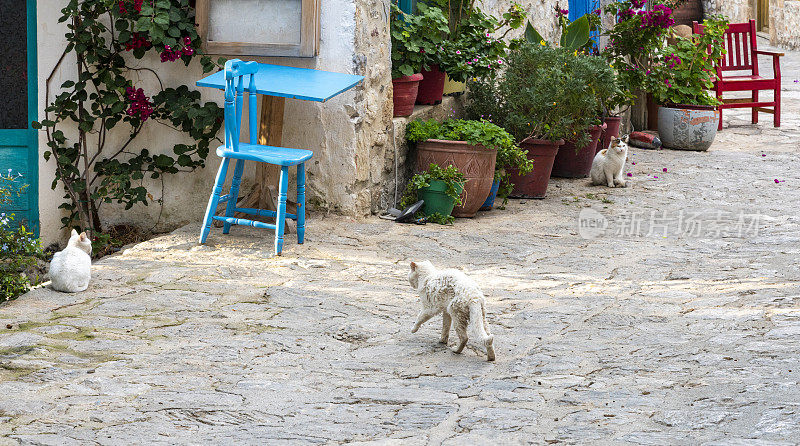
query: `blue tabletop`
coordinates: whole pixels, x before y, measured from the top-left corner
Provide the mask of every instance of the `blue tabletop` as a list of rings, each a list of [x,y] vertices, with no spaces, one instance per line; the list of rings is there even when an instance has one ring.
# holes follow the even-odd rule
[[[353,87],[363,80],[363,76],[309,69],[267,64],[259,64],[259,70],[255,75],[256,93],[266,95],[321,102],[325,101]],[[196,86],[225,89],[224,71],[220,71],[197,81]],[[248,81],[245,77],[244,88],[248,91]]]

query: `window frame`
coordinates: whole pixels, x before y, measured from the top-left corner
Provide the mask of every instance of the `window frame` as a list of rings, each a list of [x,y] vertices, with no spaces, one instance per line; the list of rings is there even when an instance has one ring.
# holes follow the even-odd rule
[[[206,54],[233,56],[266,56],[289,57],[314,57],[318,55],[319,51],[320,23],[320,6],[321,0],[301,0],[301,21],[300,44],[242,42],[224,41],[212,41],[208,40],[210,3],[215,0],[196,0],[196,19],[198,33],[203,40],[203,49]]]

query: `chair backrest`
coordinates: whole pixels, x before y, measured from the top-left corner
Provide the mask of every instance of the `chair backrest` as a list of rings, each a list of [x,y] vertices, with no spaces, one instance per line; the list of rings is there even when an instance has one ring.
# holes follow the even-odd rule
[[[729,24],[722,42],[726,51],[718,67],[720,71],[752,70],[753,75],[758,75],[756,23],[754,19],[747,22]],[[703,25],[693,21],[693,32],[697,34],[703,34]]]
[[[225,124],[225,144],[228,149],[238,151],[240,135],[243,102],[244,76],[249,76],[248,93],[249,127],[249,141],[251,145],[257,143],[257,103],[256,99],[254,75],[258,69],[258,64],[254,62],[245,62],[238,59],[227,60],[224,68],[225,78],[225,101],[224,106]]]

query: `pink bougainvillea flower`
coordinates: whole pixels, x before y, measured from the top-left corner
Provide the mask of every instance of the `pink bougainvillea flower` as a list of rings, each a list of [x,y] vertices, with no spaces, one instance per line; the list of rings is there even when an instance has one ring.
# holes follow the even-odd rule
[[[636,165],[636,162],[631,162],[632,165]]]
[[[456,52],[455,53],[459,55],[461,54],[461,51],[460,50],[456,50]]]
[[[760,156],[765,157],[766,157],[766,154],[763,154]]]
[[[628,172],[627,175],[628,177],[632,177],[632,173]]]
[[[786,181],[784,180],[782,180],[776,179],[774,181],[776,184],[781,183]]]
[[[659,177],[656,175],[653,176],[654,179],[658,179]]]
[[[667,168],[663,168],[663,172],[666,173],[667,173]]]

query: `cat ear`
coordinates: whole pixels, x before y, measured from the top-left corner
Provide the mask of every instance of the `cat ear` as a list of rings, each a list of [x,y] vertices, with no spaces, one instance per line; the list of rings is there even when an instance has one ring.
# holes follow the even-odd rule
[[[417,269],[418,267],[418,265],[414,262],[412,261],[410,264],[410,266],[412,270],[412,271]]]
[[[71,231],[71,237],[73,237],[78,236],[78,232],[73,228]]]
[[[81,242],[83,242],[87,240],[87,237],[86,232],[81,232],[79,236]]]

